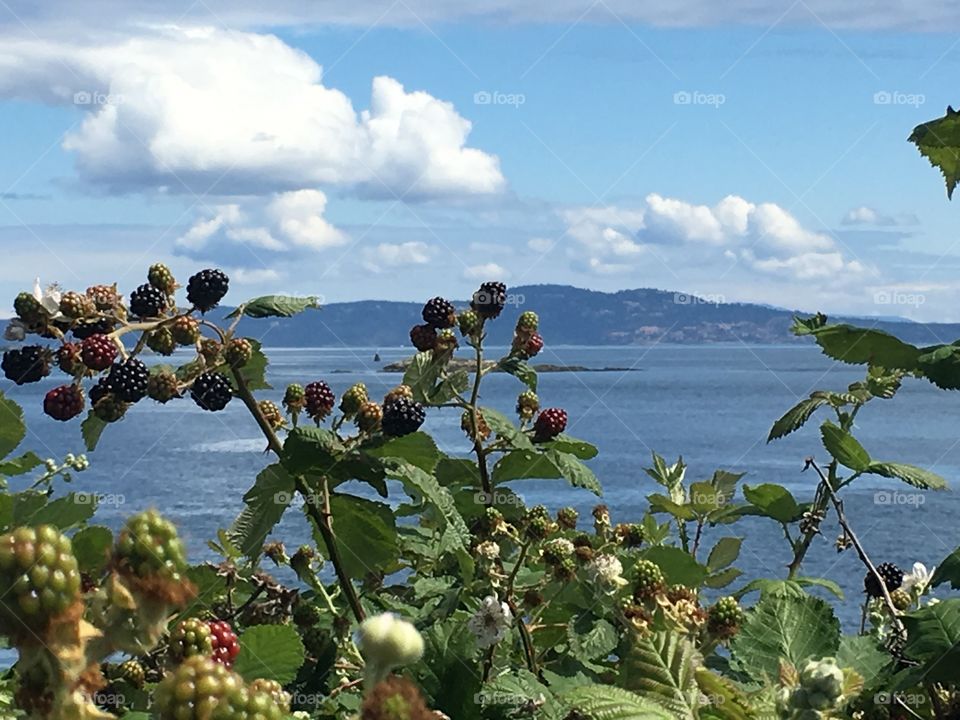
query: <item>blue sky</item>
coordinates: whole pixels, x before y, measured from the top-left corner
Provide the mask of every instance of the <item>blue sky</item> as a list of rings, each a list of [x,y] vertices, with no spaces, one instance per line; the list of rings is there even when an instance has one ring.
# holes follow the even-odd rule
[[[952,92],[960,58],[960,14],[946,5],[929,4],[921,17],[884,2],[702,5],[592,4],[324,4],[325,16],[280,2],[272,15],[245,3],[154,6],[103,1],[37,9],[28,5],[0,8],[5,51],[0,58],[0,119],[5,161],[0,168],[0,241],[9,261],[0,266],[0,293],[10,299],[36,276],[73,288],[116,279],[126,291],[140,283],[148,263],[162,259],[183,277],[201,266],[226,266],[238,295],[277,291],[318,293],[329,302],[370,297],[418,300],[437,293],[465,298],[480,279],[501,279],[514,284],[560,282],[606,290],[652,286],[734,301],[762,302],[809,310],[960,321],[960,237],[940,178],[905,140],[912,127],[960,101]],[[88,24],[97,15],[114,18],[106,29]]]

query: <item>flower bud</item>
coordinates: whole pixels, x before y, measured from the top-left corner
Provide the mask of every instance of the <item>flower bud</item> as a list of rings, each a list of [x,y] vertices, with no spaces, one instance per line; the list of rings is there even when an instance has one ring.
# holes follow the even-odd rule
[[[368,665],[384,672],[394,667],[413,664],[422,657],[424,650],[424,641],[420,634],[410,622],[397,618],[390,613],[384,613],[367,619],[361,624],[358,640],[358,644]]]

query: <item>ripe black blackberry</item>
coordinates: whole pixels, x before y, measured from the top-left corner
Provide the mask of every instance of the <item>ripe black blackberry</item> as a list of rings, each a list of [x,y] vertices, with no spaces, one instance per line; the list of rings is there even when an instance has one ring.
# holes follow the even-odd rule
[[[315,422],[320,422],[330,414],[335,406],[336,400],[334,393],[327,383],[323,381],[316,381],[308,384],[304,389],[304,405],[307,413]]]
[[[412,345],[420,352],[431,350],[435,347],[437,340],[437,334],[435,328],[427,324],[413,326],[410,331],[409,335]]]
[[[567,414],[565,410],[558,408],[549,408],[540,412],[534,425],[534,441],[541,442],[554,438],[565,430],[567,423]]]
[[[452,328],[456,323],[456,313],[453,304],[447,300],[441,297],[434,297],[425,304],[422,310],[422,318],[427,324],[436,329]]]
[[[506,285],[501,282],[484,282],[474,294],[471,303],[471,308],[485,319],[492,319],[498,317],[506,304]]]
[[[226,274],[217,269],[204,269],[189,278],[187,288],[187,298],[190,303],[199,310],[204,313],[217,306],[228,291],[229,280]]]
[[[149,378],[149,372],[147,366],[139,359],[131,357],[112,366],[107,381],[113,393],[122,401],[128,403],[134,403],[146,396]]]
[[[140,318],[155,318],[160,316],[167,307],[167,296],[163,291],[149,284],[143,284],[138,287],[130,294],[129,303],[129,309],[132,316]]]
[[[904,573],[899,567],[892,563],[882,563],[876,567],[877,572],[882,578],[888,592],[891,592],[899,588],[903,584]],[[865,591],[870,597],[877,598],[883,597],[883,591],[877,579],[872,572],[868,571],[864,579],[864,587]]]
[[[82,389],[76,385],[70,384],[56,387],[45,394],[43,406],[45,413],[54,419],[61,421],[67,421],[81,413],[84,406],[84,395]]]
[[[45,347],[37,345],[30,345],[6,351],[0,364],[6,378],[19,385],[37,382],[49,374],[51,354]]]
[[[72,335],[77,339],[81,341],[95,334],[108,334],[114,330],[114,322],[106,317],[93,320],[81,320],[74,323],[70,330]]]
[[[204,410],[217,411],[224,409],[233,397],[232,388],[226,376],[217,372],[205,372],[198,376],[191,389],[191,396],[195,403]]]
[[[102,334],[95,334],[83,340],[81,347],[81,360],[86,367],[95,371],[107,370],[113,363],[118,353],[117,344],[109,337]]]
[[[408,435],[418,430],[425,420],[425,410],[421,404],[410,399],[401,397],[386,405],[383,410],[383,417],[381,423],[382,430],[385,435],[396,437]]]

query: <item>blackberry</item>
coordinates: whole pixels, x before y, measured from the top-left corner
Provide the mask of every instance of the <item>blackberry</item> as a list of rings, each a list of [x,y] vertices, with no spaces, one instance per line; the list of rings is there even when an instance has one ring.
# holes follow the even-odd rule
[[[167,306],[167,298],[164,292],[147,283],[138,287],[130,294],[129,303],[129,308],[131,315],[143,319],[160,317]]]
[[[449,329],[438,331],[436,342],[434,349],[434,356],[451,354],[456,350],[459,345],[456,336],[453,331]]]
[[[176,349],[177,344],[169,327],[163,326],[157,328],[149,333],[147,337],[146,343],[149,348],[160,355],[168,356],[172,354]]]
[[[596,554],[592,547],[584,546],[577,546],[575,549],[575,555],[580,562],[585,564],[590,562],[595,558]]]
[[[288,385],[285,391],[283,399],[283,404],[287,411],[292,414],[297,414],[305,408],[305,391],[302,385],[293,383]]]
[[[98,310],[105,311],[113,310],[119,306],[121,299],[116,284],[111,285],[97,285],[87,288],[85,293],[87,297],[91,299]]]
[[[640,524],[636,524],[620,523],[614,527],[614,537],[619,543],[628,547],[638,547],[644,542],[645,536],[643,528]]]
[[[253,354],[253,346],[249,340],[245,338],[233,338],[227,344],[224,350],[224,360],[232,367],[239,368],[249,362]]]
[[[95,334],[83,340],[81,347],[81,360],[86,367],[94,371],[102,371],[110,368],[118,354],[118,347],[111,337],[101,334]]]
[[[524,311],[518,318],[516,326],[517,331],[525,334],[537,332],[539,324],[539,319],[536,313],[532,311]]]
[[[573,507],[564,507],[557,511],[557,522],[562,529],[572,530],[576,529],[578,518],[578,513]]]
[[[319,627],[307,627],[302,633],[301,638],[305,648],[310,655],[315,659],[323,656],[329,649],[332,643],[328,632]]]
[[[37,345],[29,345],[21,348],[8,350],[3,354],[3,358],[0,364],[6,378],[19,385],[37,382],[50,373],[50,352],[44,347]]]
[[[647,560],[640,560],[635,567],[635,573],[636,577],[634,587],[634,597],[638,602],[645,599],[649,599],[657,595],[663,591],[665,587],[664,576],[659,566],[654,562]]]
[[[114,556],[118,567],[123,572],[143,579],[158,576],[168,580],[178,580],[187,567],[185,550],[174,525],[154,510],[147,510],[130,517],[118,537]]]
[[[525,526],[525,531],[528,538],[532,540],[541,540],[547,537],[550,533],[552,524],[548,517],[536,515],[526,519]]]
[[[381,406],[377,402],[368,401],[361,406],[356,417],[356,422],[360,431],[370,433],[376,432],[380,429],[383,413]]]
[[[45,394],[43,406],[45,413],[56,420],[66,421],[80,414],[84,407],[84,395],[82,390],[78,385],[69,384],[56,387]]]
[[[216,662],[231,668],[240,650],[240,645],[237,636],[229,622],[218,620],[208,622],[211,635],[213,650],[212,658]]]
[[[284,690],[282,685],[277,681],[260,678],[256,678],[247,685],[251,693],[257,693],[271,697],[284,713],[290,713],[291,695]]]
[[[145,685],[146,673],[142,664],[134,658],[126,661],[119,665],[117,672],[118,677],[136,688],[141,688]]]
[[[90,389],[89,398],[92,405],[94,405],[102,399],[112,394],[112,388],[109,382],[109,375],[105,375],[100,377],[96,384]]]
[[[708,611],[708,629],[713,635],[721,637],[729,637],[737,632],[743,620],[743,611],[735,598],[729,596],[720,598]]]
[[[520,351],[522,356],[527,359],[534,357],[540,353],[544,346],[544,341],[540,334],[534,331],[523,343]]]
[[[461,416],[461,429],[466,435],[468,439],[474,442],[484,442],[490,437],[491,431],[482,414],[478,412],[476,415],[476,427],[474,433],[474,415],[472,411],[468,409],[463,412]]]
[[[453,327],[456,322],[456,316],[455,309],[452,303],[441,297],[434,297],[425,304],[421,314],[424,321],[428,325],[436,329],[444,329]]]
[[[389,404],[401,397],[413,400],[413,392],[411,387],[405,384],[401,384],[393,388],[384,396],[383,405]]]
[[[688,586],[680,584],[675,584],[668,586],[665,592],[666,598],[672,603],[677,603],[683,601],[696,605],[698,604],[699,600],[696,590]]]
[[[541,606],[545,601],[544,595],[540,592],[534,589],[529,589],[524,592],[523,599],[523,605],[528,608],[532,609]]]
[[[78,343],[66,342],[59,347],[55,355],[57,365],[62,371],[70,375],[77,375],[85,369],[80,356],[81,345]]]
[[[107,393],[94,402],[92,400],[93,412],[98,418],[108,423],[119,421],[125,414],[130,404],[121,401],[112,393]],[[91,398],[93,393],[91,392]]]
[[[169,638],[169,652],[175,661],[180,662],[189,657],[197,656],[213,658],[213,643],[211,629],[207,623],[197,618],[188,618],[178,623],[171,632]]]
[[[165,403],[173,399],[181,397],[178,379],[172,372],[166,371],[152,373],[148,379],[147,392],[148,397],[160,403]]]
[[[167,266],[161,263],[156,263],[149,267],[147,276],[149,284],[169,296],[173,294],[177,287],[176,280]]]
[[[407,398],[398,398],[384,408],[383,416],[381,424],[385,435],[396,437],[408,435],[418,430],[423,423],[426,415],[423,406],[419,403]]]
[[[526,390],[519,394],[517,402],[516,411],[522,420],[531,420],[540,407],[538,395],[533,390]]]
[[[26,626],[31,632],[42,631],[52,619],[63,613],[80,598],[81,577],[70,540],[51,525],[43,525],[35,527],[19,527],[0,537],[0,581],[7,595],[0,605],[0,628],[5,634],[20,635]]]
[[[149,372],[146,366],[141,360],[131,357],[112,366],[108,376],[108,382],[113,391],[120,400],[130,403],[138,402],[146,395],[149,378]]]
[[[424,720],[437,716],[429,710],[419,689],[411,680],[397,676],[388,676],[367,691],[362,703],[358,717],[364,720]]]
[[[892,563],[882,563],[875,568],[883,580],[888,592],[892,592],[898,589],[902,584],[904,576],[903,572],[899,567]],[[864,579],[864,589],[868,596],[875,598],[883,597],[883,591],[877,579],[872,572],[868,571]]]
[[[420,352],[424,352],[432,349],[436,346],[437,338],[436,330],[431,326],[427,324],[416,325],[411,328],[409,335],[412,345]]]
[[[199,323],[193,318],[185,315],[181,315],[176,318],[170,326],[170,329],[174,339],[179,345],[194,345],[200,338],[200,330]]]
[[[304,401],[307,414],[314,420],[319,422],[326,418],[332,411],[336,402],[335,396],[332,390],[326,382],[322,381],[315,381],[308,384],[304,389]]]
[[[479,329],[481,325],[481,317],[476,311],[469,309],[460,313],[457,319],[458,326],[460,331],[463,336],[470,336],[476,333]]]
[[[220,364],[223,360],[223,347],[221,343],[214,339],[210,338],[204,338],[200,340],[199,353],[204,360],[207,367],[214,367]]]
[[[317,625],[320,621],[322,616],[320,610],[314,605],[301,600],[294,609],[293,618],[294,623],[301,627],[311,627]]]
[[[357,383],[348,388],[342,396],[339,408],[347,418],[351,418],[358,412],[360,408],[368,400],[367,387],[362,383]]]
[[[233,397],[232,388],[227,378],[223,374],[215,372],[204,372],[197,377],[191,388],[191,396],[195,403],[203,409],[210,411],[218,411],[224,409]]]
[[[204,313],[217,306],[228,291],[229,279],[222,271],[215,269],[204,269],[189,278],[187,288],[187,299],[194,307]]]
[[[275,430],[282,428],[285,423],[285,418],[279,406],[269,400],[262,400],[258,402],[258,408],[261,414],[269,425]]]
[[[240,678],[227,668],[206,657],[194,656],[187,659],[166,676],[157,686],[154,695],[154,711],[159,720],[246,720],[245,706],[249,695],[246,691]],[[282,715],[263,715],[263,720],[274,720]]]
[[[41,303],[31,293],[25,292],[20,292],[14,300],[14,309],[18,318],[28,325],[36,326],[44,323],[48,319],[49,315]]]
[[[97,308],[93,300],[87,296],[70,290],[62,295],[59,305],[59,309],[62,314],[68,318],[73,319],[79,319],[96,313]]]
[[[564,582],[572,580],[576,575],[577,567],[576,562],[573,557],[564,557],[559,563],[553,566],[553,572],[555,579]]]
[[[501,282],[484,282],[474,294],[471,303],[471,308],[485,319],[493,319],[500,315],[506,303],[506,285]]]
[[[114,328],[114,321],[108,318],[101,318],[90,320],[81,320],[74,323],[70,330],[73,337],[81,341],[95,334],[108,334],[112,332]]]
[[[554,438],[565,430],[567,423],[567,414],[563,409],[557,408],[549,408],[540,412],[534,425],[534,441],[541,442]]]

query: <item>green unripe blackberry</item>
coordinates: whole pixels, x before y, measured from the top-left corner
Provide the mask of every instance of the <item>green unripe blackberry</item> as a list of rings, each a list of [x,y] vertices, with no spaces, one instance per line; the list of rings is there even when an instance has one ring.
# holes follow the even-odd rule
[[[113,393],[108,392],[93,403],[93,411],[96,416],[105,422],[110,423],[119,421],[125,414],[130,405],[118,399]]]
[[[576,528],[578,519],[578,513],[573,507],[564,507],[557,511],[557,522],[562,529],[572,530]]]
[[[213,644],[211,631],[207,623],[197,618],[188,618],[177,624],[169,635],[169,649],[172,658],[179,662],[189,657],[195,656],[212,657],[213,651]]]
[[[546,538],[549,534],[551,530],[551,524],[548,518],[537,516],[533,516],[528,519],[525,527],[525,531],[528,538],[532,540],[540,540]]]
[[[282,428],[285,423],[285,418],[279,406],[269,400],[262,400],[258,402],[258,409],[272,429],[276,430]]]
[[[457,319],[460,332],[464,337],[474,335],[481,326],[481,317],[476,311],[469,309],[460,313]]]
[[[304,629],[302,632],[301,638],[307,653],[317,659],[324,654],[331,645],[331,638],[328,632],[317,626],[312,626]]]
[[[40,325],[48,319],[49,315],[40,302],[31,293],[25,292],[20,292],[14,300],[14,309],[18,318],[28,325]]]
[[[148,334],[146,343],[149,348],[160,355],[169,356],[175,351],[177,344],[169,327],[163,326],[155,329]]]
[[[321,611],[314,605],[305,601],[300,601],[294,609],[293,616],[293,620],[296,625],[303,627],[310,627],[316,625],[321,619]]]
[[[895,608],[900,611],[905,611],[911,607],[913,600],[909,592],[906,591],[901,588],[899,588],[891,593],[890,593],[892,602]]]
[[[519,331],[527,333],[532,333],[538,330],[539,322],[538,315],[532,311],[524,311],[519,317],[517,321],[516,328]]]
[[[188,658],[171,672],[158,684],[154,696],[154,709],[159,720],[244,720],[248,717],[245,713],[248,695],[241,678],[223,665],[201,655]],[[280,718],[282,714],[263,716],[263,720],[271,720],[275,717]]]
[[[346,417],[351,418],[356,415],[362,405],[368,401],[367,387],[362,383],[356,383],[346,390],[341,399],[339,407]]]
[[[639,561],[635,567],[636,577],[634,588],[634,596],[638,601],[652,598],[663,591],[665,587],[664,577],[661,568],[655,563],[645,559]]]
[[[117,669],[117,676],[131,685],[137,688],[142,688],[145,683],[146,675],[145,669],[139,661],[135,659],[124,661]]]
[[[131,517],[121,531],[116,544],[115,555],[119,568],[123,571],[141,578],[156,576],[169,580],[179,580],[187,567],[185,550],[174,525],[154,510],[147,510]]]
[[[0,630],[6,634],[19,635],[26,629],[33,633],[43,630],[50,620],[63,613],[80,598],[81,577],[70,540],[52,526],[43,525],[35,527],[21,526],[0,537],[0,581],[6,596],[0,607]]]
[[[531,390],[527,390],[519,394],[517,402],[516,411],[522,420],[528,420],[532,419],[540,407],[539,399],[536,393]]]
[[[157,263],[150,266],[148,270],[148,280],[149,284],[165,293],[169,295],[173,294],[177,286],[176,281],[172,273],[168,267],[161,263]]]
[[[253,354],[253,346],[249,340],[245,338],[233,338],[228,343],[224,351],[224,358],[228,364],[234,367],[241,367],[250,361]]]
[[[95,314],[97,310],[96,306],[92,299],[85,295],[74,291],[69,291],[62,295],[59,305],[59,309],[62,314],[68,318],[73,319],[77,319],[89,316]]]
[[[380,405],[376,402],[368,401],[361,406],[357,414],[356,421],[358,428],[363,432],[371,433],[379,430],[383,415],[383,411]]]
[[[199,323],[193,318],[189,316],[183,315],[177,317],[170,326],[171,332],[176,342],[181,345],[193,345],[200,339],[200,330]]]
[[[561,559],[557,564],[553,565],[553,571],[555,579],[562,581],[567,581],[571,580],[576,576],[577,566],[576,562],[573,557],[568,556]]]
[[[708,628],[714,635],[728,636],[736,633],[742,623],[744,615],[741,607],[735,598],[729,596],[718,599],[708,611]]]
[[[434,356],[453,353],[459,345],[457,338],[453,331],[449,329],[445,329],[438,332],[434,349]]]
[[[305,392],[303,386],[299,384],[293,383],[286,387],[283,399],[283,404],[287,411],[292,414],[296,414],[303,410],[305,403]]]
[[[682,601],[690,602],[696,605],[699,601],[696,590],[688,586],[680,584],[673,584],[666,588],[665,595],[670,602],[675,603]]]
[[[279,707],[285,713],[290,711],[291,695],[285,691],[279,681],[257,678],[249,683],[248,688],[251,694],[264,695],[269,696]]]
[[[166,371],[152,373],[149,377],[147,387],[147,396],[160,403],[165,403],[181,396],[179,388],[179,383],[176,376],[172,372]]]

